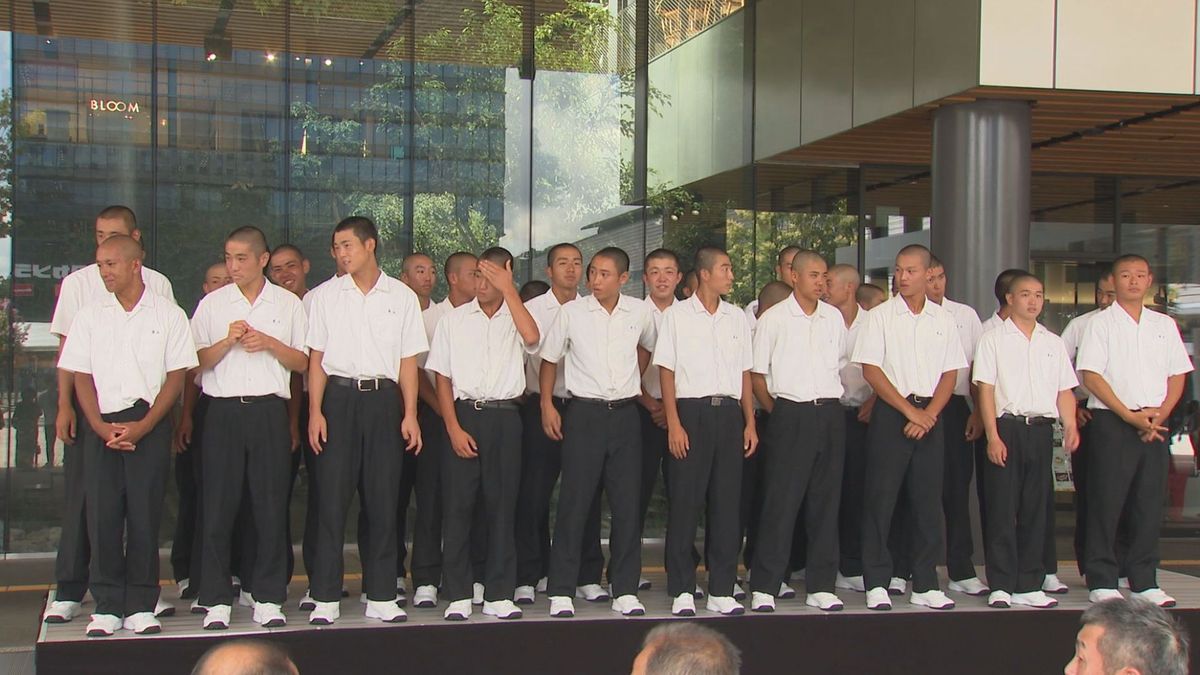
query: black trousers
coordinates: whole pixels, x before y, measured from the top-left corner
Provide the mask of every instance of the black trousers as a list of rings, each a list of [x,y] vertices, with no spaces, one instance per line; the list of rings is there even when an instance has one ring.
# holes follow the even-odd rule
[[[909,552],[914,592],[924,592],[938,588],[936,567],[942,546],[942,522],[941,505],[944,451],[944,435],[941,418],[921,440],[908,439],[902,432],[907,421],[903,414],[879,399],[873,409],[868,431],[868,451],[865,483],[866,499],[863,524],[863,562],[866,588],[886,587],[895,570],[888,542],[897,502],[906,494],[909,508]]]
[[[76,416],[76,435],[74,444],[64,444],[63,457],[65,495],[60,539],[55,562],[56,600],[81,602],[88,589],[91,552],[89,537],[86,498],[86,471],[89,437],[95,437],[76,399],[72,398]]]
[[[767,440],[770,414],[763,409],[755,409],[756,431],[759,437],[759,443],[757,451],[749,457],[743,459],[741,494],[739,509],[739,519],[741,534],[744,539],[742,551],[742,561],[746,570],[751,570],[757,545],[759,523],[763,500],[762,485],[763,457],[770,452]]]
[[[198,470],[195,466],[198,462],[200,453],[188,448],[174,455],[174,477],[178,495],[178,508],[170,558],[175,582],[190,578],[194,552],[199,550],[192,545],[197,531],[196,525],[200,507],[197,487],[199,479],[196,475]],[[200,567],[197,555],[195,567]]]
[[[451,452],[442,419],[429,405],[422,403],[417,408],[424,446],[417,459],[415,481],[416,505],[411,566],[413,586],[441,586],[443,553],[442,548],[443,520],[442,464],[446,461],[446,454]],[[519,457],[515,462],[519,465]]]
[[[670,456],[667,441],[667,430],[655,424],[648,410],[639,404],[638,407],[642,437],[642,464],[639,521],[639,534],[644,533],[645,523],[648,511],[660,472],[665,476]]]
[[[965,580],[977,576],[973,561],[974,548],[970,512],[970,495],[972,478],[974,473],[974,442],[965,441],[966,426],[971,413],[965,396],[952,395],[941,416],[945,450],[942,501],[945,524],[945,539],[946,561],[949,578],[953,580]]]
[[[535,586],[540,579],[549,575],[551,553],[550,500],[561,473],[563,444],[546,436],[542,427],[539,394],[530,394],[521,407],[522,433],[521,489],[518,498],[516,522],[516,536],[518,560],[517,586]],[[582,536],[582,557],[577,581],[579,585],[600,583],[605,563],[600,542],[600,526],[601,512],[598,486],[591,498],[591,505]],[[555,398],[554,404],[559,413],[564,416],[569,407],[569,400]]]
[[[49,468],[53,467],[55,463],[55,453],[57,441],[56,432],[56,417],[57,413],[54,411],[45,411],[43,421],[43,432],[46,443],[46,462],[45,466]]]
[[[481,501],[484,506],[487,549],[484,579],[486,601],[512,600],[516,584],[515,515],[520,478],[521,420],[517,410],[489,408],[478,410],[465,401],[456,401],[455,408],[460,424],[476,440],[478,457],[469,459],[460,457],[450,449],[442,455],[444,535],[444,554],[445,594],[450,602],[471,598],[473,581],[471,551],[473,527],[477,524],[477,506]]]
[[[1088,509],[1087,504],[1087,478],[1093,425],[1090,422],[1080,429],[1080,444],[1076,451],[1071,454],[1072,472],[1074,486],[1075,526],[1073,545],[1078,569],[1081,576],[1086,576],[1086,549]],[[1129,544],[1128,508],[1122,515],[1118,527],[1116,538],[1116,551],[1120,568],[1119,575],[1123,577],[1128,576],[1126,561]],[[1048,517],[1053,518],[1053,511]],[[1048,572],[1053,569],[1048,566]]]
[[[236,399],[212,398],[205,420],[205,446],[202,458],[204,469],[203,500],[205,515],[202,583],[199,598],[202,606],[233,605],[230,562],[234,525],[242,508],[248,508],[255,535],[253,561],[248,587],[257,602],[282,604],[286,600],[287,572],[286,538],[292,458],[286,401],[276,396],[244,403]]]
[[[709,572],[709,594],[720,597],[731,597],[737,574],[737,556],[740,549],[740,496],[744,452],[742,446],[744,424],[739,403],[732,399],[720,399],[726,404],[713,407],[711,398],[679,399],[677,403],[681,423],[689,438],[690,448],[683,459],[671,457],[667,474],[670,495],[665,550],[669,597],[693,592],[696,587],[695,539],[701,516],[705,514],[705,547]]]
[[[805,511],[807,547],[805,584],[809,592],[833,592],[839,560],[838,517],[845,448],[845,428],[844,407],[835,403],[820,405],[793,402],[779,397],[772,412],[768,436],[770,453],[763,458],[764,495],[757,547],[751,577],[751,590],[776,595],[787,572],[795,526],[802,505],[808,503]]]
[[[1135,429],[1108,410],[1095,410],[1092,420],[1086,484],[1087,500],[1086,569],[1089,589],[1116,589],[1121,561],[1118,540],[1118,530],[1123,514],[1128,522],[1128,547],[1124,560],[1131,588],[1135,593],[1156,587],[1156,571],[1159,561],[1159,544],[1169,453],[1166,441],[1142,442]]]
[[[343,551],[346,521],[351,499],[358,492],[368,514],[367,525],[370,544],[366,552],[360,547],[363,569],[363,587],[370,601],[390,601],[395,599],[398,546],[396,539],[396,515],[404,449],[399,431],[401,404],[398,388],[392,385],[373,391],[361,391],[329,382],[325,390],[322,411],[327,421],[328,437],[324,449],[315,459],[318,487],[318,531],[313,569],[310,573],[310,593],[317,602],[335,602],[340,601],[344,570]]]
[[[985,545],[987,579],[991,589],[1014,593],[1026,593],[1040,590],[1046,573],[1044,558],[1045,532],[1047,525],[1048,496],[1053,487],[1051,470],[1053,447],[1053,425],[1031,426],[1013,419],[999,418],[997,422],[998,434],[1009,450],[1004,468],[989,461],[981,467],[981,476],[988,499],[988,533]]]
[[[86,464],[87,523],[92,549],[89,587],[96,604],[96,613],[119,616],[153,611],[159,596],[159,577],[158,534],[170,463],[171,424],[164,418],[128,452],[109,449],[95,433],[89,433],[85,440]],[[108,423],[130,422],[143,419],[149,411],[149,403],[140,401],[126,410],[101,416]]]
[[[640,429],[635,404],[631,402],[612,409],[605,405],[576,400],[568,406],[563,422],[562,477],[550,564],[548,592],[552,596],[572,596],[580,577],[581,560],[599,488],[603,488],[607,496],[612,520],[610,539],[610,583],[615,597],[637,593],[641,564],[641,548],[638,527],[638,517],[642,454]]]
[[[404,453],[398,496],[396,524],[397,528],[396,536],[398,548],[396,578],[401,579],[407,576],[406,560],[408,553],[407,541],[408,537],[408,511],[414,495],[419,461],[419,457],[413,453],[408,451]]]
[[[839,572],[848,577],[863,575],[862,546],[862,525],[864,509],[868,425],[858,420],[859,408],[845,408],[845,444],[839,517]]]

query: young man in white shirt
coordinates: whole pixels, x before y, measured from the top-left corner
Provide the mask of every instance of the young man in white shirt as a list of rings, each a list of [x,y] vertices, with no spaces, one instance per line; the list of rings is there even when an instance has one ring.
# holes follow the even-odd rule
[[[153,613],[159,598],[158,534],[170,456],[171,432],[169,414],[179,396],[187,369],[196,365],[196,355],[184,312],[173,302],[148,290],[143,282],[140,244],[127,235],[108,238],[96,251],[97,266],[109,295],[82,308],[74,319],[58,367],[73,374],[75,390],[91,433],[83,436],[89,536],[92,545],[89,589],[97,605],[86,633],[91,637],[109,636],[122,628],[140,634],[161,632],[161,625]]]
[[[643,456],[639,520],[639,532],[643,532],[649,506],[660,471],[665,476],[666,463],[669,456],[667,448],[667,422],[664,408],[659,368],[650,365],[644,370],[638,410],[641,422]],[[678,256],[672,250],[661,248],[650,252],[645,258],[643,268],[643,281],[648,293],[645,300],[653,315],[656,327],[661,326],[663,313],[677,302],[675,291],[681,279],[681,274]],[[639,590],[649,590],[650,582],[643,578],[639,578]]]
[[[804,504],[807,604],[829,612],[843,609],[834,588],[838,566],[838,518],[844,449],[844,416],[839,400],[844,391],[838,374],[846,359],[846,329],[838,309],[821,301],[826,286],[827,264],[818,253],[800,250],[791,261],[793,295],[762,315],[755,329],[752,376],[756,398],[771,415],[767,440],[770,452],[763,457],[763,501],[751,579],[751,610],[758,612],[774,612],[776,591],[785,579],[798,514]]]
[[[612,609],[626,616],[644,615],[645,609],[636,596],[641,566],[638,515],[642,453],[636,401],[641,389],[642,364],[646,364],[656,338],[653,316],[644,302],[619,293],[629,276],[629,257],[623,250],[610,246],[595,253],[588,267],[588,285],[593,294],[563,305],[552,328],[548,329],[541,350],[540,386],[543,392],[552,391],[560,366],[565,372],[565,384],[573,400],[561,417],[552,399],[541,397],[542,427],[550,438],[562,441],[562,477],[552,551],[548,589],[551,617],[569,617],[575,614],[571,595],[576,589],[588,520],[600,488],[606,492],[613,520],[610,538]]]
[[[518,400],[524,390],[524,355],[536,353],[540,340],[539,326],[521,301],[512,278],[512,255],[498,246],[483,252],[479,259],[479,280],[476,300],[450,311],[438,324],[426,367],[437,374],[437,392],[451,451],[443,454],[443,489],[445,593],[450,600],[444,619],[455,621],[466,620],[472,614],[472,575],[471,544],[474,537],[487,542],[484,614],[504,619],[519,619],[523,613],[513,601],[516,580],[515,511],[520,478],[521,428]],[[484,505],[484,532],[472,532],[479,501]]]
[[[1058,604],[1041,590],[1047,573],[1044,563],[1045,529],[1050,523],[1045,511],[1052,509],[1053,423],[1060,417],[1064,424],[1063,447],[1070,453],[1079,445],[1072,388],[1078,383],[1063,341],[1036,321],[1044,305],[1043,283],[1030,273],[1013,276],[1005,299],[1010,317],[980,340],[974,363],[973,379],[978,391],[978,412],[986,433],[988,461],[978,468],[987,501],[986,568],[991,591],[988,601],[990,607],[1006,608],[1013,604],[1047,609]]]
[[[540,382],[541,357],[536,355],[526,359],[526,396],[522,408],[522,477],[517,509],[517,537],[518,567],[515,599],[518,604],[533,604],[536,592],[545,591],[550,564],[550,498],[561,474],[562,458],[562,442],[546,435],[542,422],[543,398],[548,396],[557,414],[561,416],[570,400],[563,369],[557,369],[552,392],[544,392]],[[583,272],[582,254],[574,244],[560,243],[548,249],[546,274],[551,286],[549,291],[526,302],[526,306],[546,334],[555,323],[562,306],[578,298],[578,285]],[[583,536],[583,550],[576,592],[576,596],[596,603],[608,600],[609,594],[600,583],[604,568],[604,559],[600,543],[600,499],[597,491],[588,515]]]
[[[1088,424],[1092,416],[1087,404],[1090,393],[1082,385],[1076,388],[1077,424],[1080,431],[1080,445],[1071,456],[1072,481],[1074,485],[1075,525],[1073,544],[1080,575],[1086,577],[1087,492],[1086,488],[1089,435]],[[1068,356],[1075,363],[1080,343],[1087,324],[1101,312],[1111,306],[1116,301],[1116,292],[1110,267],[1097,281],[1094,296],[1096,308],[1074,318],[1068,322],[1062,333]],[[1056,575],[1048,575],[1043,591],[1054,592],[1058,588],[1066,589],[1066,585],[1059,581]],[[1118,548],[1123,543],[1126,535],[1125,528],[1119,528],[1118,533]],[[1122,562],[1122,577],[1125,576]]]
[[[199,591],[201,575],[203,543],[202,477],[203,473],[201,457],[203,419],[208,406],[208,397],[203,397],[199,384],[199,371],[195,369],[188,372],[183,388],[181,415],[173,433],[173,450],[175,454],[175,478],[180,500],[172,547],[171,561],[181,599],[194,599]],[[205,273],[205,279],[201,287],[205,295],[231,283],[232,279],[223,261],[209,266]]]
[[[994,284],[994,295],[998,304],[997,312],[982,322],[982,331],[986,332],[1000,325],[1008,316],[1008,308],[1006,302],[1006,296],[1009,284],[1016,275],[1026,273],[1024,269],[1010,268],[1001,272],[996,278]]]
[[[750,374],[753,358],[749,323],[743,312],[720,297],[732,291],[733,271],[728,254],[717,247],[701,247],[694,257],[699,283],[695,295],[664,313],[654,351],[653,367],[659,367],[670,457],[665,473],[670,501],[665,550],[669,594],[673,599],[672,613],[677,616],[695,616],[694,591],[696,585],[695,536],[702,514],[707,513],[705,536],[709,581],[707,610],[727,615],[743,614],[744,608],[733,596],[737,573],[737,558],[740,547],[740,495],[744,457],[756,452],[758,441],[753,410]]]
[[[975,469],[975,442],[982,434],[982,425],[979,416],[971,408],[972,394],[970,368],[982,331],[981,321],[973,308],[946,298],[947,277],[944,264],[935,255],[929,274],[927,298],[950,313],[955,321],[968,367],[958,371],[952,396],[943,414],[945,441],[945,455],[942,499],[946,534],[946,561],[950,590],[974,596],[986,595],[990,589],[978,578],[973,562],[974,546],[970,510],[970,489]]]
[[[775,280],[790,285],[791,281],[791,263],[796,253],[802,249],[794,245],[788,245],[781,249],[777,256],[777,263],[775,267],[776,276]],[[754,299],[743,309],[753,329],[760,314],[758,300]]]
[[[387,622],[402,622],[407,614],[398,606],[395,579],[397,548],[395,522],[403,451],[420,452],[422,441],[417,415],[418,377],[417,356],[428,349],[416,295],[407,286],[383,273],[377,262],[378,231],[370,219],[354,215],[339,222],[334,232],[334,248],[348,272],[318,296],[311,309],[307,343],[310,350],[309,381],[309,440],[314,450],[319,481],[319,530],[314,567],[310,572],[310,591],[316,606],[308,620],[315,625],[330,625],[340,617],[345,521],[351,498],[358,490],[367,513],[370,547],[363,557],[363,588],[366,595],[366,617]]]
[[[1132,594],[1163,607],[1175,606],[1175,601],[1157,586],[1156,573],[1168,456],[1166,420],[1183,392],[1185,377],[1193,368],[1174,319],[1142,306],[1143,298],[1154,282],[1148,262],[1139,255],[1120,255],[1112,265],[1117,301],[1086,324],[1075,365],[1091,395],[1088,406],[1093,412],[1087,484],[1088,516],[1086,563],[1090,599],[1095,602],[1118,597],[1119,562],[1116,551],[1116,535],[1122,515],[1128,508],[1129,545],[1125,560]]]
[[[200,365],[201,389],[211,400],[206,414],[202,455],[203,475],[204,542],[199,606],[209,608],[204,619],[204,629],[221,630],[229,628],[233,598],[230,568],[231,537],[244,496],[248,500],[255,536],[253,580],[254,621],[269,628],[287,624],[281,609],[287,593],[286,563],[288,503],[291,479],[292,446],[287,401],[291,396],[291,373],[305,371],[309,363],[304,344],[307,322],[300,300],[291,292],[268,282],[263,274],[271,255],[263,232],[248,225],[233,231],[225,241],[225,262],[234,282],[202,298],[191,323]]]
[[[435,386],[437,374],[426,368],[426,354],[418,358],[422,373],[419,383],[418,419],[423,432],[424,447],[415,468],[416,508],[411,569],[414,590],[413,606],[424,608],[436,607],[438,600],[438,588],[442,585],[443,573],[442,539],[443,535],[442,476],[443,455],[449,451]],[[435,330],[441,319],[453,309],[471,301],[475,297],[478,273],[476,256],[460,251],[450,255],[442,266],[448,289],[447,297],[440,303],[431,301],[422,311],[422,320],[427,338],[432,345]],[[414,262],[420,267],[428,257],[421,254]],[[414,273],[423,277],[429,273],[417,269]]]
[[[850,265],[838,264],[829,269],[828,302],[840,311],[846,331],[846,363],[838,373],[844,389],[840,401],[845,411],[845,438],[840,506],[838,519],[839,537],[839,562],[835,588],[864,592],[862,572],[862,525],[868,420],[875,401],[874,395],[862,374],[862,365],[850,361],[856,340],[867,320],[867,310],[860,305],[858,299],[861,282],[857,269]]]
[[[870,422],[865,487],[866,500],[863,530],[864,581],[868,609],[885,610],[892,608],[887,589],[894,562],[888,548],[888,538],[897,501],[905,497],[911,509],[910,534],[913,590],[909,603],[936,609],[953,609],[954,603],[939,589],[936,566],[942,543],[941,508],[944,450],[941,415],[953,391],[957,371],[967,365],[953,316],[926,297],[931,253],[920,244],[902,247],[896,258],[895,277],[899,294],[868,313],[868,322],[857,339],[852,360],[863,365],[863,375],[877,396]]]
[[[58,439],[64,443],[63,458],[65,499],[61,532],[55,564],[56,592],[44,617],[46,623],[65,623],[80,613],[82,601],[88,587],[89,549],[84,483],[85,461],[81,443],[76,446],[76,441],[91,432],[81,418],[81,411],[74,396],[74,380],[71,374],[60,370],[57,374],[58,403],[55,424]],[[58,337],[60,355],[75,316],[80,310],[105,298],[108,294],[97,265],[93,263],[68,275],[62,280],[50,326],[50,332]],[[115,205],[103,209],[95,218],[94,231],[97,247],[112,236],[126,235],[139,242],[141,234],[133,211],[125,206]],[[174,302],[171,284],[162,274],[143,266],[141,270],[143,281],[150,290]],[[174,612],[173,606],[162,602],[155,611],[164,616]]]

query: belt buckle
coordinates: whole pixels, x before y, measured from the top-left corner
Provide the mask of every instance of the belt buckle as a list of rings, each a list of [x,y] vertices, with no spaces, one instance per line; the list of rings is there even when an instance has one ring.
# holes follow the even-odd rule
[[[479,411],[483,410],[484,408],[485,401],[477,399],[472,402],[472,406],[474,410]]]
[[[1023,416],[1023,420],[1024,420],[1026,426],[1033,426],[1033,419],[1032,417],[1027,415],[1028,416]]]
[[[247,404],[251,402],[250,400],[247,400],[251,397],[243,396],[239,396],[239,402],[242,404]]]
[[[619,402],[613,400],[608,400],[605,405],[608,411],[617,410]]]
[[[375,379],[366,380],[362,379],[355,380],[357,390],[360,392],[368,392],[378,390],[378,381]],[[363,384],[368,384],[371,386],[365,387]]]
[[[816,407],[821,407],[827,404],[824,400],[823,400],[819,398],[813,400],[813,405]]]
[[[718,396],[714,396],[710,398],[710,405],[713,407],[718,407],[722,405],[722,397]]]

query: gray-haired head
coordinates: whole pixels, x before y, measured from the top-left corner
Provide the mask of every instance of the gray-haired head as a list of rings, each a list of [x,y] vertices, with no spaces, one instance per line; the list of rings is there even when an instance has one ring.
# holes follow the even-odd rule
[[[643,643],[643,650],[649,650],[645,671],[646,675],[736,675],[740,672],[741,662],[740,651],[721,633],[695,622],[669,622],[658,625],[648,633]]]
[[[1152,603],[1140,599],[1132,598],[1128,600],[1114,599],[1094,604],[1085,611],[1081,618],[1081,626],[1099,626],[1104,629],[1097,644],[1106,672],[1116,673],[1125,667],[1135,669],[1143,675],[1187,675],[1189,668],[1189,637],[1182,625],[1166,612]]]

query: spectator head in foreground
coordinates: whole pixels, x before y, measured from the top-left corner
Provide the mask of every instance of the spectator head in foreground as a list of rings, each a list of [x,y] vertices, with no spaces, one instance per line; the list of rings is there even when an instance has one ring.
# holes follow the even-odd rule
[[[1081,629],[1077,636],[1074,658],[1064,668],[1065,675],[1187,675],[1189,666],[1189,639],[1186,631],[1179,622],[1161,608],[1149,602],[1136,599],[1112,599],[1092,605],[1081,617]]]
[[[643,642],[643,648],[634,661],[631,675],[736,675],[740,672],[741,662],[740,651],[721,633],[695,622],[671,622],[661,624],[650,630]]]
[[[276,644],[262,640],[246,639],[235,639],[222,642],[208,650],[198,661],[192,671],[192,675],[299,675],[299,671],[285,650]]]

